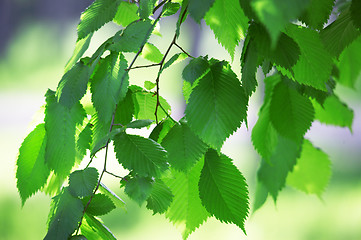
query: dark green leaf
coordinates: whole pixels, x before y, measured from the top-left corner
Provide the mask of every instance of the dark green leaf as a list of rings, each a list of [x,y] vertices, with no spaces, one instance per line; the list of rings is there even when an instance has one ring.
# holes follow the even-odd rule
[[[116,208],[116,207],[112,201],[107,195],[101,194],[95,194],[92,198],[90,203],[86,209],[86,213],[87,213],[93,216],[99,216],[104,215]],[[82,200],[84,207],[87,206],[91,196],[89,196],[82,199]]]
[[[97,169],[93,168],[86,168],[83,170],[77,170],[70,174],[69,179],[69,192],[75,197],[83,197],[90,196],[95,188],[97,183],[99,174],[98,173]]]
[[[189,12],[192,17],[196,22],[200,23],[200,21],[201,21],[212,6],[214,4],[215,0],[189,0],[188,9]]]
[[[147,206],[146,204],[147,209],[148,209],[152,210],[154,215],[155,214],[157,213],[161,214],[167,211],[173,200],[173,195],[169,187],[161,180],[157,179],[153,184],[150,194],[149,198],[147,200]]]
[[[125,180],[123,180],[125,184],[125,188],[124,190],[127,195],[133,200],[137,202],[140,206],[145,202],[143,201],[147,200],[151,193],[153,182],[151,178],[147,177],[135,177]]]
[[[350,8],[351,12],[351,17],[354,24],[360,31],[361,29],[361,1],[357,0],[352,0]]]
[[[89,122],[80,133],[76,143],[77,150],[81,157],[82,159],[86,154],[86,150],[90,150],[91,149],[92,139],[92,132],[91,125]]]
[[[110,198],[116,207],[119,208],[125,209],[125,202],[118,196],[106,186],[102,183],[100,183],[99,187],[99,191]]]
[[[169,131],[175,124],[171,119],[167,118],[161,122],[154,128],[149,137],[150,138],[159,143],[161,143],[162,142],[164,137],[168,134]]]
[[[316,29],[322,29],[324,24],[326,23],[329,18],[330,15],[334,5],[335,0],[310,0],[310,3],[307,8],[305,12],[301,15],[300,20],[307,24],[309,26]]]
[[[114,121],[115,124],[120,124],[125,125],[132,121],[134,112],[134,105],[133,101],[132,92],[129,88],[128,91],[124,99],[117,104],[117,107],[115,112]]]
[[[199,58],[192,59],[184,69],[182,73],[182,75],[183,79],[191,84],[193,84],[198,79],[204,75],[209,68],[209,64],[207,60],[206,59],[202,57],[197,57]]]
[[[156,2],[156,0],[139,0],[139,14],[142,19],[146,19],[147,18],[151,15],[152,15],[153,9]]]
[[[258,53],[256,49],[256,47],[252,40],[247,44],[245,43],[243,47],[241,61],[241,65],[242,69],[241,70],[242,76],[241,81],[245,91],[247,97],[251,96],[253,92],[255,92],[256,88],[258,85],[256,78],[256,74],[258,65]]]

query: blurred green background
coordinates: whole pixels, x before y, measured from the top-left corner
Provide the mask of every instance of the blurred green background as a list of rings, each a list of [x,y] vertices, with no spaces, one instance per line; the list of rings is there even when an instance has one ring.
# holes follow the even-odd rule
[[[1,23],[0,40],[0,150],[1,156],[0,179],[0,240],[41,239],[45,236],[47,216],[51,197],[39,193],[34,196],[22,207],[16,188],[15,172],[18,149],[23,139],[41,119],[36,113],[44,103],[44,94],[48,88],[55,89],[62,75],[65,64],[72,53],[76,38],[76,27],[80,13],[91,1],[65,1],[1,0],[0,5],[0,17]],[[251,215],[246,223],[247,236],[234,225],[223,224],[211,218],[189,237],[190,240],[207,239],[222,239],[277,240],[282,239],[299,240],[318,239],[337,240],[342,239],[361,240],[361,82],[359,78],[356,91],[338,86],[337,91],[341,99],[354,109],[354,121],[352,133],[347,129],[326,126],[315,122],[307,135],[314,144],[328,153],[332,162],[333,174],[331,181],[322,198],[311,196],[287,187],[281,193],[276,206],[270,198],[261,209]],[[107,176],[105,183],[123,198],[127,205],[127,211],[117,209],[102,218],[118,239],[126,240],[141,239],[181,239],[181,235],[176,226],[168,222],[164,216],[152,216],[151,212],[131,202],[120,190],[118,180]],[[262,85],[252,97],[248,115],[249,121],[249,130],[243,124],[241,129],[229,138],[223,148],[223,152],[234,159],[235,163],[244,174],[250,187],[251,204],[254,198],[256,174],[259,162],[259,158],[254,150],[250,141],[251,130],[257,119],[257,113],[263,98]],[[188,19],[182,30],[180,44],[195,56],[202,55],[232,61],[226,51],[217,43],[208,27],[203,24],[199,26]],[[182,84],[181,71],[186,61],[170,68],[161,77],[161,95],[167,99],[173,108],[172,116],[177,120],[183,116],[184,104],[181,89]],[[171,40],[176,19],[162,21],[159,28],[164,37],[152,37],[151,42],[155,44],[164,52]],[[88,54],[94,52],[101,42],[114,33],[118,28],[115,24],[109,23],[94,36]],[[146,80],[154,81],[157,74],[150,69],[131,72],[131,83],[141,85]],[[233,70],[240,76],[239,60],[241,47],[237,47],[238,53],[232,63]],[[118,172],[116,160],[112,158],[114,172]]]

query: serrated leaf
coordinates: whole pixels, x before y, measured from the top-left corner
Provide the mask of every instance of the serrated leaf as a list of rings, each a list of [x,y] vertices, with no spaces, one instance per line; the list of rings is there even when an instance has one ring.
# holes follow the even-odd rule
[[[77,150],[81,157],[82,159],[86,154],[86,150],[90,150],[91,149],[92,139],[92,132],[91,125],[89,122],[80,133],[76,143]]]
[[[100,240],[98,239],[107,240],[116,240],[115,236],[111,233],[109,229],[100,221],[94,217],[87,214],[84,214],[84,216],[82,224],[80,228],[81,229],[81,233],[89,240]]]
[[[119,128],[114,128],[109,132],[108,132],[101,138],[97,139],[97,141],[93,144],[91,153],[91,157],[93,157],[97,152],[103,148],[105,148],[110,141],[114,139],[115,136],[125,131],[125,127],[121,127]]]
[[[138,7],[135,3],[125,2],[127,1],[121,1],[119,5],[116,13],[113,20],[116,23],[123,26],[124,27],[128,26],[131,23],[139,18],[138,13],[137,15]]]
[[[82,39],[78,39],[76,43],[74,51],[72,56],[67,63],[64,71],[65,73],[70,70],[73,66],[83,55],[88,48],[92,37],[94,35],[91,33]]]
[[[361,29],[361,2],[358,0],[352,0],[350,8],[351,12],[351,17],[354,24],[360,31]]]
[[[114,123],[116,124],[120,124],[125,125],[132,121],[134,112],[134,105],[133,101],[132,92],[129,88],[128,91],[124,99],[117,104],[117,106],[114,117]]]
[[[168,118],[166,118],[166,119],[162,121],[154,128],[149,137],[150,138],[159,143],[161,143],[166,135],[167,135],[169,131],[175,124],[173,121]]]
[[[170,16],[177,13],[180,7],[180,5],[181,4],[172,2],[168,2],[164,5],[163,10],[163,16]]]
[[[258,172],[258,180],[265,186],[267,190],[272,196],[275,202],[279,192],[285,185],[286,179],[289,172],[292,171],[293,167],[296,163],[296,160],[299,156],[300,149],[300,145],[291,140],[278,135],[278,143],[268,163],[264,160],[262,160],[261,166]]]
[[[210,214],[214,216],[222,222],[229,223],[233,223],[240,227],[245,232],[244,224],[249,212],[249,207],[248,186],[242,174],[232,162],[232,160],[223,154],[219,155],[215,149],[209,149],[205,156],[204,166],[202,170],[199,182],[199,192],[202,203]]]
[[[137,120],[133,121],[126,125],[128,126],[125,127],[130,128],[138,128],[138,129],[142,128],[147,127],[153,123],[154,122],[153,120],[145,119],[140,119],[142,120]]]
[[[109,197],[117,208],[120,208],[125,209],[125,202],[118,196],[105,185],[102,183],[100,183],[99,187],[99,191],[103,194]]]
[[[97,113],[95,113],[90,120],[90,124],[92,125],[92,133],[91,156],[92,156],[98,151],[105,146],[109,138],[109,132],[111,124],[111,120],[105,123],[103,121],[99,120]]]
[[[193,19],[197,22],[200,23],[201,19],[203,19],[206,14],[212,6],[214,4],[215,0],[189,0],[188,6],[188,10]]]
[[[89,214],[93,216],[99,216],[104,215],[112,211],[112,210],[116,208],[116,207],[112,201],[107,195],[101,194],[94,194],[92,198],[90,203],[87,205],[89,201],[91,196],[86,197],[82,199],[82,200],[84,207],[87,206],[86,211],[87,214]]]
[[[128,25],[127,28],[122,31],[113,38],[113,44],[109,45],[109,50],[117,52],[137,52],[142,45],[146,43],[154,28],[154,26],[150,20],[144,20],[142,21],[134,22]]]
[[[70,174],[69,179],[69,192],[75,197],[83,197],[90,196],[95,188],[98,180],[99,175],[97,169],[90,167],[91,168],[86,168],[83,170],[77,170]]]
[[[45,153],[45,161],[49,168],[53,170],[58,175],[65,177],[68,175],[75,162],[76,150],[75,133],[76,125],[82,123],[85,116],[85,112],[80,103],[75,104],[71,109],[69,109],[56,101],[55,93],[49,89],[46,94],[45,126],[47,134],[47,141]]]
[[[327,51],[337,58],[345,48],[355,40],[360,34],[360,33],[354,25],[351,18],[351,13],[349,8],[348,8],[342,12],[336,20],[321,31],[320,34],[322,40]]]
[[[155,113],[156,106],[157,104],[157,97],[153,93],[145,92],[137,92],[133,94],[133,98],[135,113],[135,118],[138,119],[145,119],[156,120]],[[171,107],[170,106],[165,99],[160,96],[160,103],[165,110],[166,110],[169,115]],[[158,105],[157,117],[158,115],[158,120],[161,120],[167,117],[167,115]]]
[[[296,142],[300,142],[306,132],[310,127],[314,118],[314,110],[311,102],[308,98],[301,95],[295,90],[286,86],[282,81],[275,86],[270,104],[270,120],[276,130],[283,136],[293,140]]]
[[[117,12],[118,6],[121,1],[119,0],[96,0],[83,12],[80,18],[80,22],[77,28],[78,32],[78,39],[81,39],[85,37],[89,34],[99,29],[106,23],[112,20]]]
[[[48,231],[44,239],[45,240],[62,240],[67,239],[74,232],[77,227],[83,213],[83,205],[80,199],[73,197],[70,193],[67,188],[64,188],[56,204],[55,208],[55,212],[51,219],[49,226]]]
[[[182,74],[183,79],[191,84],[192,84],[204,74],[209,69],[209,65],[208,61],[204,58],[203,57],[199,57],[191,60],[185,68],[183,69]]]
[[[150,196],[153,184],[153,182],[151,178],[147,177],[134,177],[123,181],[125,182],[125,188],[124,190],[127,195],[141,206],[148,198]]]
[[[212,7],[208,12],[205,18],[207,25],[209,25],[218,41],[229,53],[233,60],[235,48],[242,38],[243,40],[248,26],[248,18],[244,14],[241,8],[238,0],[215,0],[215,1]]]
[[[158,179],[153,183],[153,184],[149,197],[147,200],[147,206],[146,204],[147,209],[149,209],[153,211],[153,215],[157,213],[161,214],[166,212],[173,200],[173,195],[170,189],[162,180]]]
[[[202,158],[202,160],[195,164],[191,170],[187,174],[182,172],[172,171],[172,176],[168,178],[164,179],[165,183],[169,186],[171,190],[174,195],[173,201],[170,206],[166,213],[166,217],[172,222],[180,227],[182,230],[183,239],[185,239],[202,224],[205,222],[210,215],[204,207],[201,202],[199,195],[198,184],[202,168],[204,162]]]
[[[300,20],[307,24],[307,25],[316,29],[322,29],[324,24],[326,23],[332,11],[334,4],[335,0],[310,0],[310,2],[305,12],[301,15]]]
[[[39,124],[24,140],[19,150],[19,155],[17,159],[17,172],[16,170],[17,187],[22,201],[22,205],[24,205],[26,200],[35,193],[39,190],[46,184],[50,171],[45,163],[45,149],[47,138],[44,124]]]
[[[253,92],[255,92],[256,88],[258,85],[256,78],[256,74],[258,65],[258,51],[257,53],[256,47],[252,40],[250,40],[247,45],[245,41],[243,48],[241,60],[241,71],[242,75],[241,79],[242,85],[243,86],[247,97],[251,96]]]
[[[297,63],[293,66],[294,76],[296,81],[302,84],[308,85],[320,90],[327,91],[326,84],[330,77],[333,63],[332,58],[329,53],[325,49],[320,38],[318,32],[310,29],[294,25],[290,25],[287,29],[287,33],[297,42],[300,48],[301,52],[300,58]]]
[[[178,38],[180,34],[180,27],[183,22],[187,19],[188,13],[188,6],[189,0],[183,0],[181,6],[181,10],[179,15],[178,18],[176,25],[176,37]]]
[[[158,63],[162,61],[163,57],[163,55],[157,47],[152,44],[147,42],[144,46],[142,51],[141,55],[143,58],[155,63]]]
[[[70,109],[85,95],[87,89],[87,85],[91,74],[92,69],[81,61],[80,61],[75,65],[67,72],[63,76],[57,88],[56,95],[58,102]]]
[[[142,19],[146,19],[147,18],[152,14],[154,6],[156,2],[156,0],[139,0],[139,14]]]
[[[293,171],[289,174],[287,178],[287,184],[309,194],[315,194],[320,197],[323,192],[328,184],[331,176],[331,163],[327,155],[321,150],[313,146],[311,142],[306,139],[303,144],[302,149],[301,155],[293,169]]]
[[[91,85],[92,101],[95,108],[98,114],[98,118],[103,122],[107,122],[111,121],[117,103],[123,99],[126,95],[128,88],[129,83],[129,79],[128,72],[125,70],[128,66],[127,62],[122,54],[115,53],[111,53],[101,62],[91,81]]]
[[[168,161],[173,168],[179,171],[187,172],[199,159],[203,156],[207,149],[207,145],[200,140],[189,128],[186,124],[175,124],[170,130],[167,134],[162,141],[162,145],[168,153]]]
[[[204,142],[217,149],[220,149],[225,139],[231,135],[240,125],[242,120],[246,118],[247,100],[244,91],[236,75],[225,62],[220,62],[218,61],[210,66],[210,71],[201,78],[197,86],[193,89],[187,106],[185,111],[189,126]]]
[[[126,168],[133,171],[141,176],[148,176],[153,177],[160,176],[160,174],[168,168],[167,161],[167,153],[162,146],[161,146],[153,140],[145,138],[135,135],[130,135],[122,133],[114,137],[114,146],[117,158],[120,164],[121,164]]]
[[[291,1],[275,0],[254,0],[251,2],[251,6],[261,22],[265,25],[271,37],[273,48],[276,44],[277,40],[281,33],[285,28],[291,20],[296,20],[309,5],[309,0],[295,0]]]
[[[315,101],[313,101],[313,105],[315,109],[315,119],[319,120],[322,123],[339,126],[344,127],[348,127],[352,132],[352,126],[354,114],[352,109],[348,108],[348,106],[342,102],[340,100],[336,95],[332,95],[327,98],[326,99],[322,106],[318,103]]]
[[[166,62],[165,63],[159,73],[160,74],[167,68],[174,64],[176,64],[186,59],[187,57],[188,59],[188,55],[184,53],[178,53],[174,55]]]

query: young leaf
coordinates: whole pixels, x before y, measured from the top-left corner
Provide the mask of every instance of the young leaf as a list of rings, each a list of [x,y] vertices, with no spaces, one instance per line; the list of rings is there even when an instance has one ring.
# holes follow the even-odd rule
[[[205,143],[209,144],[216,149],[220,149],[225,139],[237,129],[240,125],[242,120],[245,119],[247,107],[247,99],[244,90],[241,86],[239,81],[236,75],[225,62],[220,62],[218,61],[210,66],[210,71],[201,78],[197,86],[193,89],[187,106],[185,111],[189,126]]]
[[[144,138],[140,136],[121,133],[114,137],[114,146],[117,158],[120,164],[121,164],[126,168],[133,171],[141,176],[148,176],[153,177],[160,176],[160,174],[168,168],[167,162],[167,153],[162,146],[157,143],[151,139]]]
[[[128,26],[130,23],[138,19],[139,17],[137,13],[138,9],[138,6],[134,3],[127,2],[125,1],[121,1],[118,7],[118,9],[113,20],[116,23],[123,26],[124,27]]]
[[[280,82],[275,86],[270,104],[270,118],[271,122],[276,130],[283,136],[293,140],[299,143],[306,132],[310,127],[314,118],[314,109],[311,102],[308,98],[301,95],[294,89],[290,88],[284,83]]]
[[[212,6],[214,4],[215,0],[189,0],[188,6],[188,10],[193,19],[197,22],[200,23],[200,21],[201,21]]]
[[[80,228],[81,229],[81,233],[85,236],[87,240],[100,240],[98,239],[107,240],[116,240],[115,236],[111,233],[109,229],[100,221],[93,216],[89,215],[85,213],[84,216],[82,224]]]
[[[44,239],[45,240],[61,240],[68,239],[73,232],[74,232],[77,227],[83,213],[83,205],[80,199],[73,197],[70,193],[67,188],[64,188],[57,202],[56,203],[54,215],[51,218],[49,226],[48,231]]]
[[[310,0],[310,3],[307,8],[305,12],[301,15],[300,20],[307,24],[309,26],[316,29],[322,29],[324,24],[326,23],[330,15],[334,5],[335,0]]]
[[[207,25],[209,25],[218,41],[229,53],[233,60],[235,47],[237,46],[241,39],[244,39],[245,33],[247,29],[248,25],[248,18],[244,14],[241,8],[238,0],[215,0],[214,4],[207,14],[205,18]]]
[[[124,180],[125,185],[125,189],[124,190],[127,195],[141,206],[146,199],[150,196],[152,188],[153,182],[151,178],[147,177],[134,177],[127,180]]]
[[[88,48],[90,43],[90,41],[93,35],[91,32],[89,35],[82,39],[78,39],[72,56],[67,63],[64,71],[65,73],[70,70],[77,61],[81,58],[84,53]]]
[[[152,14],[154,6],[156,2],[156,0],[139,0],[139,14],[141,18],[141,19],[145,19],[149,17]]]
[[[150,81],[145,81],[144,84],[144,88],[150,91],[151,90],[155,87],[156,87],[156,83],[154,83]]]
[[[203,57],[200,57],[192,59],[184,69],[182,73],[182,75],[183,79],[191,84],[192,84],[206,73],[207,70],[209,70],[209,65],[208,61],[204,58]]]
[[[90,203],[86,209],[86,213],[91,215],[94,216],[99,216],[104,215],[110,212],[114,209],[116,208],[116,207],[112,201],[107,195],[101,194],[95,194],[92,198],[92,199]],[[83,198],[82,200],[84,207],[87,206],[88,203],[90,199],[90,196]]]
[[[101,62],[97,70],[92,78],[91,83],[92,101],[95,108],[98,113],[98,117],[101,121],[106,122],[111,121],[117,103],[123,99],[126,95],[128,89],[129,81],[128,71],[124,70],[128,67],[127,62],[122,54],[115,53],[111,53]]]
[[[141,55],[144,58],[152,62],[157,63],[161,62],[163,55],[157,47],[150,43],[146,43],[143,48]]]
[[[193,167],[187,174],[182,172],[172,171],[172,175],[170,178],[164,179],[165,183],[169,186],[171,190],[174,195],[173,201],[170,206],[166,213],[166,217],[172,222],[177,225],[181,225],[182,231],[183,239],[185,239],[202,224],[205,222],[210,215],[204,207],[201,202],[199,195],[198,184],[202,168],[204,162],[205,161],[201,160],[193,166]]]
[[[153,93],[145,92],[136,92],[133,96],[134,107],[135,111],[135,118],[138,119],[145,119],[156,120],[155,115],[155,111],[157,103],[157,98]],[[171,107],[170,106],[164,98],[160,97],[160,103],[165,110],[166,110],[169,115]],[[159,107],[158,106],[157,117],[158,115],[158,120],[161,120],[167,117],[167,114]]]
[[[143,119],[141,120],[137,120],[133,121],[126,125],[128,126],[125,127],[130,128],[136,128],[141,129],[139,128],[147,127],[153,123],[155,121],[147,119]]]
[[[229,223],[233,223],[240,227],[245,232],[244,224],[249,212],[248,191],[248,186],[242,174],[232,162],[232,160],[223,154],[219,155],[214,149],[209,149],[205,156],[204,166],[202,170],[199,182],[199,192],[202,203],[209,213],[210,213],[222,222]]]
[[[81,39],[85,37],[89,34],[99,29],[106,23],[112,20],[117,12],[118,6],[121,1],[119,0],[96,0],[83,12],[80,18],[81,20],[77,28],[78,32],[78,39]]]
[[[170,189],[162,180],[158,179],[153,183],[153,184],[149,197],[147,200],[147,206],[146,204],[147,209],[149,209],[153,211],[153,215],[157,213],[161,214],[167,211],[173,200],[173,195]]]
[[[303,144],[302,149],[301,155],[293,169],[293,171],[288,175],[287,180],[287,184],[292,186],[296,188],[309,194],[315,194],[320,197],[329,182],[331,174],[331,163],[327,155],[321,150],[313,146],[311,142],[306,139]]]
[[[203,156],[207,149],[207,145],[200,140],[189,128],[186,124],[175,124],[170,130],[163,140],[161,145],[168,151],[168,160],[171,166],[176,170],[186,172]]]
[[[96,186],[98,179],[99,174],[98,173],[97,169],[93,168],[86,168],[83,170],[77,170],[70,174],[69,179],[69,192],[75,197],[83,197],[90,196],[93,192],[93,191]]]
[[[125,202],[118,196],[105,185],[102,183],[100,183],[99,187],[99,191],[103,194],[109,197],[117,208],[120,208],[125,209]]]
[[[75,162],[76,151],[75,132],[76,125],[82,123],[85,116],[85,112],[80,103],[75,104],[71,109],[69,109],[56,101],[55,94],[52,90],[47,90],[46,97],[45,123],[45,127],[47,134],[47,141],[45,155],[45,161],[50,169],[54,170],[54,172],[62,177],[66,177],[69,173]]]
[[[17,161],[17,172],[16,170],[17,186],[22,202],[23,206],[28,198],[35,193],[42,187],[46,184],[50,171],[45,163],[45,149],[47,138],[45,129],[44,124],[39,124],[24,140],[19,150],[19,155]]]
[[[159,73],[160,74],[167,68],[171,66],[172,64],[176,64],[186,59],[187,57],[188,59],[188,55],[184,53],[178,53],[174,55],[166,62],[165,63]]]

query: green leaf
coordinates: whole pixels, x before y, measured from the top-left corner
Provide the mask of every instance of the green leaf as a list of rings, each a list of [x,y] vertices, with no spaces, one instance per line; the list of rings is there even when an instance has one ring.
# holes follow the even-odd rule
[[[295,66],[293,66],[294,76],[296,81],[302,84],[308,85],[320,90],[327,91],[326,84],[330,77],[333,63],[332,58],[329,53],[325,49],[320,38],[318,32],[310,29],[294,25],[290,25],[287,29],[287,33],[296,41],[300,48],[301,54],[299,59]]]
[[[133,121],[126,125],[128,126],[125,127],[130,128],[139,128],[139,129],[144,127],[148,127],[150,125],[155,121],[147,119],[143,119],[141,120],[137,120]]]
[[[162,61],[163,57],[163,55],[157,47],[152,44],[147,42],[144,46],[142,51],[141,55],[143,58],[155,63],[158,63]]]
[[[168,168],[167,161],[167,153],[162,146],[161,146],[153,140],[145,138],[135,135],[130,135],[122,133],[114,137],[114,146],[117,158],[120,164],[121,164],[126,168],[133,171],[141,176],[160,176],[160,174]]]
[[[81,235],[74,235],[70,237],[69,240],[88,240],[85,236]]]
[[[357,37],[359,38],[357,39],[350,44],[341,54],[339,58],[338,67],[340,72],[339,76],[340,77],[336,80],[343,85],[354,89],[356,81],[360,79],[361,73],[361,67],[360,69],[361,63],[360,53],[361,51],[361,37]]]
[[[254,0],[250,3],[252,7],[262,24],[264,24],[268,31],[271,37],[273,48],[276,44],[277,40],[281,33],[289,23],[292,20],[296,20],[309,5],[309,0],[295,0],[291,1],[275,0]]]
[[[204,166],[202,170],[199,182],[199,192],[202,203],[209,213],[210,213],[222,222],[229,223],[233,223],[240,227],[245,232],[244,224],[249,212],[248,191],[248,186],[242,174],[232,162],[232,160],[223,154],[219,155],[216,150],[209,149],[205,156]]]
[[[247,97],[251,96],[253,92],[255,92],[256,88],[258,85],[256,78],[256,74],[258,65],[258,53],[256,49],[256,47],[252,40],[250,40],[250,42],[244,44],[243,47],[241,61],[241,71],[242,75],[241,79],[242,85],[243,86]]]
[[[204,142],[215,148],[220,149],[225,139],[231,135],[240,125],[242,120],[246,118],[247,100],[244,91],[235,73],[231,70],[229,65],[224,62],[217,61],[210,66],[210,71],[201,78],[197,86],[193,89],[187,106],[185,111],[189,126]]]
[[[163,16],[169,16],[173,15],[177,13],[180,7],[180,4],[178,3],[168,2],[164,5],[163,10]]]
[[[83,205],[80,199],[73,197],[70,193],[67,188],[64,188],[60,196],[56,202],[54,210],[55,210],[54,214],[51,218],[49,226],[48,231],[44,239],[45,240],[63,240],[68,238],[74,232],[78,225],[81,219],[83,212]]]
[[[75,133],[76,125],[81,124],[86,116],[85,112],[80,103],[75,104],[71,109],[69,109],[56,101],[55,93],[49,89],[46,94],[45,126],[47,134],[47,141],[45,155],[45,161],[50,169],[62,177],[66,177],[69,173],[75,162],[76,150]]]
[[[136,92],[133,96],[134,107],[135,111],[135,118],[138,119],[145,119],[156,120],[155,116],[155,112],[157,103],[157,97],[153,93],[145,92]],[[170,114],[170,110],[171,108],[170,106],[165,99],[160,96],[160,103],[165,110]],[[157,117],[158,115],[158,120],[161,120],[167,117],[167,114],[159,107],[158,106]]]
[[[91,81],[91,85],[92,101],[95,108],[98,113],[98,117],[101,121],[106,122],[111,121],[117,103],[123,99],[126,95],[128,88],[129,82],[129,78],[128,73],[126,70],[128,65],[127,62],[122,54],[115,53],[111,53],[101,62]]]
[[[99,187],[99,191],[103,194],[109,197],[117,208],[120,208],[125,209],[125,202],[118,196],[105,185],[102,183],[100,183]]]
[[[360,34],[360,33],[354,25],[351,18],[351,13],[348,7],[347,9],[342,12],[336,20],[321,31],[320,34],[322,40],[327,51],[329,51],[333,56],[338,57],[344,49],[356,39]]]
[[[92,132],[91,125],[89,122],[80,133],[76,143],[77,150],[81,157],[82,159],[86,154],[86,150],[89,149],[89,150],[91,149],[92,139]]]
[[[108,143],[112,140],[113,140],[116,135],[121,133],[125,131],[125,127],[121,127],[119,128],[113,128],[112,131],[109,132],[109,131],[101,138],[98,139],[95,143],[92,148],[91,155],[92,158],[98,151],[107,146]]]
[[[361,2],[358,0],[352,0],[350,8],[351,12],[351,17],[354,24],[360,31],[361,29]]]
[[[215,0],[214,4],[207,14],[205,18],[207,25],[209,25],[218,41],[229,53],[233,60],[235,48],[242,38],[243,40],[248,26],[248,18],[244,15],[243,11],[240,6],[238,0]]]
[[[82,224],[80,228],[83,235],[86,236],[87,240],[100,240],[98,239],[107,240],[116,240],[115,236],[111,233],[109,229],[100,221],[94,217],[87,214],[84,214],[84,216]]]
[[[326,99],[322,106],[318,103],[315,101],[313,101],[313,105],[315,109],[315,119],[319,120],[322,123],[338,126],[344,127],[348,127],[352,132],[352,126],[354,114],[352,109],[348,108],[348,106],[342,102],[340,100],[337,96],[333,95],[329,96],[331,97],[326,98]]]
[[[125,188],[124,190],[127,195],[133,200],[139,204],[140,207],[146,200],[147,200],[151,193],[153,182],[151,178],[147,177],[135,177],[125,180],[123,180],[125,184]]]
[[[182,75],[183,79],[191,84],[192,84],[206,73],[207,70],[209,70],[209,64],[207,60],[203,57],[199,57],[191,60],[188,64],[183,70]]]
[[[57,88],[56,95],[58,102],[70,109],[85,95],[87,89],[87,85],[92,71],[90,67],[86,65],[81,61],[80,61],[75,65],[67,72],[63,76]]]
[[[163,140],[162,145],[168,153],[168,161],[173,168],[179,171],[187,172],[199,159],[203,156],[207,149],[207,145],[200,140],[189,128],[186,124],[175,124],[170,130]]]
[[[93,131],[92,137],[91,152],[91,156],[94,156],[95,153],[105,146],[109,138],[109,133],[111,122],[111,121],[104,123],[105,122],[99,120],[97,113],[95,113],[90,120],[90,124],[92,125],[92,133]]]
[[[313,146],[311,142],[306,139],[303,144],[302,149],[301,155],[293,169],[293,171],[289,174],[287,178],[287,184],[292,186],[300,190],[309,194],[315,194],[321,197],[321,195],[327,186],[329,182],[331,175],[331,163],[327,155],[321,150]]]
[[[152,15],[153,9],[156,2],[156,0],[139,0],[139,14],[142,19],[146,19],[147,18],[151,15]]]
[[[188,9],[189,13],[196,22],[199,23],[201,21],[212,6],[214,4],[215,0],[189,0]]]
[[[171,119],[167,118],[166,119],[162,121],[154,128],[149,137],[150,138],[159,143],[161,143],[166,135],[167,135],[169,131],[175,124]]]
[[[77,28],[78,32],[78,39],[81,39],[85,37],[89,34],[99,29],[106,23],[112,20],[117,12],[118,6],[121,1],[119,0],[96,0],[83,12],[80,18],[80,22]]]
[[[147,209],[149,209],[153,211],[153,215],[157,213],[161,214],[166,212],[173,200],[173,195],[170,189],[162,180],[158,179],[153,183],[153,184],[149,197],[147,200],[147,206],[146,204]]]
[[[310,127],[314,118],[314,109],[311,102],[308,98],[301,95],[294,89],[288,87],[282,81],[275,86],[270,104],[270,119],[275,129],[283,136],[293,140],[296,142],[300,142],[306,132]]]
[[[94,194],[92,198],[90,203],[86,209],[86,213],[91,215],[94,216],[99,216],[104,215],[110,212],[114,209],[116,208],[116,207],[112,201],[107,195],[101,194]],[[82,199],[82,200],[84,207],[87,206],[88,203],[91,197],[92,196],[89,196]]]
[[[155,86],[156,88],[156,83],[154,83],[150,81],[145,81],[144,84],[144,88],[148,90],[152,90]]]
[[[283,137],[279,135],[278,138],[278,143],[269,161],[270,164],[263,160],[262,161],[261,166],[258,172],[258,180],[265,186],[267,190],[272,196],[275,202],[279,192],[285,185],[286,179],[289,172],[292,171],[293,167],[296,163],[296,160],[299,156],[300,146],[293,141],[289,139]]]
[[[22,205],[24,205],[26,200],[35,193],[43,187],[46,183],[50,172],[45,162],[45,149],[47,138],[45,129],[44,124],[39,124],[24,140],[19,150],[19,155],[17,161],[17,172],[16,170],[17,187],[22,201]]]
[[[117,11],[113,20],[116,23],[123,26],[124,27],[128,26],[131,23],[139,18],[138,13],[137,15],[138,7],[135,3],[125,2],[127,1],[121,1],[118,7]]]
[[[268,196],[268,192],[267,189],[262,182],[258,181],[257,184],[256,191],[254,199],[253,212],[254,212],[262,207],[262,206],[266,201]]]
[[[64,71],[65,73],[71,69],[75,64],[83,55],[88,48],[92,37],[94,35],[91,33],[82,39],[78,39],[76,43],[74,51],[72,56],[67,63]]]
[[[117,107],[115,113],[114,119],[114,123],[117,124],[127,125],[128,123],[132,121],[134,112],[134,105],[133,101],[132,92],[129,88],[128,91],[124,99],[117,104]]]
[[[160,74],[167,68],[171,66],[172,64],[176,64],[186,59],[187,57],[188,59],[188,55],[184,53],[178,53],[174,55],[166,62],[165,63],[159,73]]]
[[[97,169],[93,168],[89,167],[91,168],[86,168],[83,170],[77,170],[70,174],[69,179],[69,192],[75,197],[83,197],[90,196],[95,188],[97,184],[99,175]]]
[[[149,19],[143,21],[133,22],[127,26],[127,28],[122,31],[113,38],[113,44],[109,45],[109,50],[117,52],[137,52],[142,45],[146,43],[154,28],[154,26]]]
[[[179,225],[182,230],[183,239],[185,239],[202,224],[205,222],[210,215],[204,207],[201,202],[199,195],[198,184],[204,160],[201,160],[193,166],[193,168],[187,173],[172,171],[172,175],[170,178],[164,179],[165,183],[169,186],[171,190],[174,195],[173,201],[170,206],[166,213],[166,217],[175,224]]]
[[[334,4],[335,0],[310,0],[310,3],[307,8],[305,12],[301,15],[300,20],[307,24],[309,26],[316,29],[322,29],[324,24],[327,22],[332,11]]]

